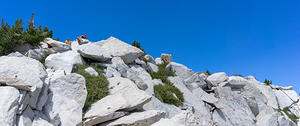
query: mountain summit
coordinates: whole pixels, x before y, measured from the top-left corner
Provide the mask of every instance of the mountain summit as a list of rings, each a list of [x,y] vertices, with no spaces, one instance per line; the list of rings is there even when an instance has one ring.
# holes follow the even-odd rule
[[[0,57],[0,126],[125,126],[130,125],[151,126],[295,126],[300,125],[299,119],[300,115],[300,96],[294,91],[292,86],[286,87],[277,86],[267,80],[263,83],[258,81],[252,76],[229,76],[223,72],[214,73],[204,72],[196,72],[181,64],[174,62],[171,54],[161,54],[161,57],[155,59],[141,48],[139,43],[135,42],[133,46],[111,36],[106,40],[91,42],[86,39],[78,38],[68,44],[49,38],[47,38],[38,45],[27,47],[23,44],[19,48],[23,50]]]

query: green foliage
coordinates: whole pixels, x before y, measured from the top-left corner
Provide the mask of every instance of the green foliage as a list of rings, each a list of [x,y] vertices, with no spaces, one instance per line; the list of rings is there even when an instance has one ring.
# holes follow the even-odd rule
[[[211,75],[210,71],[207,69],[206,72],[207,75]]]
[[[164,84],[163,86],[162,84],[156,85],[154,87],[154,92],[156,97],[161,101],[166,103],[175,105],[176,106],[182,106],[184,101],[183,93],[168,80],[168,76],[172,76],[176,75],[174,71],[173,73],[171,70],[166,69],[166,67],[167,63],[162,64],[158,65],[159,69],[159,71],[157,72],[149,72],[152,78],[155,79],[161,79]],[[174,93],[176,96],[176,97],[173,95]]]
[[[155,97],[156,97],[161,101],[165,103],[172,104],[176,106],[181,106],[183,105],[182,101],[181,101],[173,95],[173,92],[169,90],[167,86],[160,84],[159,85],[155,85],[154,88]]]
[[[144,52],[145,52],[143,48],[142,49],[139,41],[138,43],[135,39],[132,43],[132,46],[134,46],[140,49]]]
[[[108,81],[104,75],[102,74],[103,72],[103,68],[101,67],[91,66],[87,65],[77,64],[76,67],[77,70],[75,72],[85,77],[86,82],[87,92],[88,92],[85,104],[83,110],[83,112],[87,112],[86,111],[92,104],[101,99],[109,94]],[[96,70],[99,74],[99,76],[97,76],[91,75],[85,72],[85,69],[89,67],[91,67]]]
[[[299,117],[298,117],[294,114],[291,113],[288,107],[287,107],[283,109],[283,111],[291,120],[297,124],[297,123],[299,119]]]
[[[14,47],[18,44],[28,43],[32,45],[37,45],[46,38],[50,37],[51,39],[53,35],[53,30],[48,31],[48,27],[44,27],[44,29],[42,29],[42,26],[36,27],[34,25],[34,14],[32,14],[32,16],[29,22],[28,21],[28,26],[26,29],[23,27],[23,23],[22,19],[17,19],[12,27],[10,27],[7,23],[6,24],[2,18],[0,30],[0,55],[5,55],[10,53],[14,51]]]
[[[146,63],[150,62],[150,61],[144,58],[143,57],[143,61]]]
[[[158,72],[149,72],[152,77],[152,78],[161,79],[163,83],[170,81],[166,78],[168,78],[168,76],[174,76],[175,74],[176,73],[170,70],[166,69],[167,64],[168,65],[167,63],[162,63],[164,64],[159,64],[157,65],[159,68]]]
[[[239,74],[235,74],[232,76],[236,76],[245,77],[243,75]]]
[[[264,83],[267,85],[272,85],[272,81],[265,79]]]

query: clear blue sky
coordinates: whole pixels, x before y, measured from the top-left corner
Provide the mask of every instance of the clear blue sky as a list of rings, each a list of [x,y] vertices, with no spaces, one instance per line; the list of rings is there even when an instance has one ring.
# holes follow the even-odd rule
[[[273,83],[284,86],[293,85],[295,90],[300,93],[300,0],[279,1],[273,0],[268,1],[260,0],[228,0],[224,1],[210,0],[184,0],[179,1],[175,0],[87,0],[80,1],[76,0],[67,0],[69,1],[58,0],[48,1],[32,0],[22,1],[6,0],[1,2],[0,17],[5,19],[8,23],[12,24],[16,18],[29,19],[33,11],[36,16],[35,20],[36,24],[43,24],[54,30],[54,36],[59,38],[64,41],[68,37],[73,39],[83,33],[87,34],[91,41],[96,41],[105,39],[111,36],[116,37],[126,42],[130,43],[134,40],[138,40],[148,53],[155,57],[159,57],[161,53],[169,53],[173,55],[174,61],[181,63],[191,68],[196,71],[204,71],[208,69],[212,72],[218,72],[223,71],[229,74],[254,75],[258,80],[262,81],[267,78],[273,81]]]

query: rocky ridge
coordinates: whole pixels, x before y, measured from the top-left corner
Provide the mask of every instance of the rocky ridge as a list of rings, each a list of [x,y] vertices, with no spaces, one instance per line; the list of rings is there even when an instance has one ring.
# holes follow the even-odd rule
[[[274,85],[267,85],[258,81],[252,76],[243,77],[239,76],[229,76],[223,72],[216,73],[209,75],[204,72],[196,72],[181,64],[174,62],[170,54],[162,54],[161,57],[155,59],[141,50],[113,37],[95,43],[84,39],[77,39],[70,45],[48,38],[37,46],[20,53],[16,52],[8,55],[0,57],[0,126],[7,126],[117,126],[121,125],[164,126],[295,126],[300,125],[298,118],[300,115],[300,96],[295,92],[291,86],[287,87],[282,87]],[[109,94],[93,103],[87,111],[83,111],[89,93],[87,90],[87,78],[75,72],[78,64],[96,66],[100,66],[104,68],[103,73],[99,73],[92,67],[88,67],[83,71],[92,76],[97,76],[104,75],[108,82]],[[157,97],[157,92],[154,86],[162,84],[163,86],[165,81],[169,82],[183,93],[184,102],[180,105],[167,104]],[[175,73],[164,80],[153,77],[152,73],[159,73],[162,64],[166,64],[164,69]],[[172,97],[179,98],[174,93]]]

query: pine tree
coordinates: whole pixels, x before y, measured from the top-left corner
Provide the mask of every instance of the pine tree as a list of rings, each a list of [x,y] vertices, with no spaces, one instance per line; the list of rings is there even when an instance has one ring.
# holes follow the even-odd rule
[[[272,81],[265,79],[264,83],[267,85],[271,85],[272,83]]]
[[[207,75],[211,75],[210,71],[207,69],[206,72]]]
[[[143,48],[141,48],[140,42],[139,42],[135,40],[132,42],[132,46],[134,46],[140,49],[146,54],[146,53]]]
[[[39,27],[35,27],[34,20],[34,13],[32,13],[32,15],[29,21],[28,20],[28,25],[26,29],[23,27],[23,23],[22,19],[17,19],[12,27],[11,27],[6,23],[5,22],[3,18],[2,18],[1,22],[0,33],[0,55],[3,55],[8,54],[14,51],[15,50],[13,50],[16,44],[28,43],[32,45],[37,45],[46,38],[50,37],[51,39],[53,35],[53,30],[51,30],[49,31],[48,27],[46,27],[42,28],[42,25],[39,25]]]

